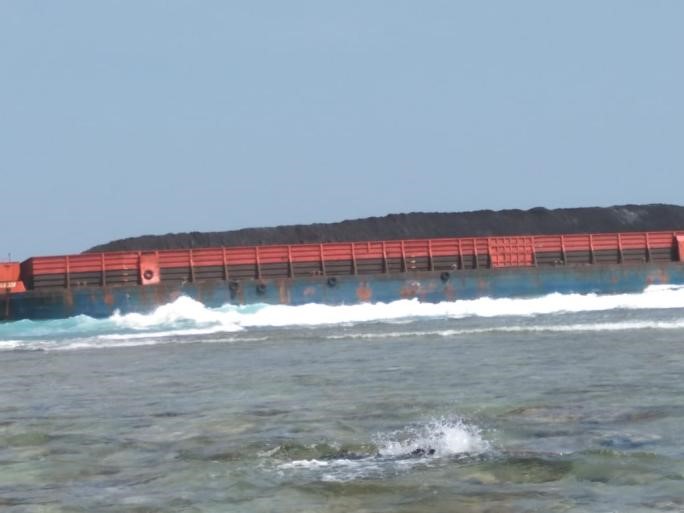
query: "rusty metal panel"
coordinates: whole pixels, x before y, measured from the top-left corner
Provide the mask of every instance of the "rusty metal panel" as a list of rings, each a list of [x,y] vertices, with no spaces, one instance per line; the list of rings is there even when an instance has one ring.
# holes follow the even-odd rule
[[[681,260],[684,253],[680,239],[682,232],[636,232],[622,233],[423,239],[335,243],[206,248],[187,250],[162,250],[155,253],[155,260],[144,261],[148,268],[142,270],[143,259],[140,252],[115,252],[30,258],[21,264],[21,276],[29,288],[97,286],[98,276],[102,286],[138,283],[151,284],[160,279],[164,281],[191,281],[235,278],[284,277],[350,274],[398,273],[431,270],[448,270],[496,267],[515,267],[598,264]],[[153,273],[152,281],[145,280],[142,274],[146,270]]]
[[[18,281],[20,278],[20,264],[16,262],[9,262],[0,264],[0,282]]]
[[[24,292],[25,288],[21,276],[21,267],[19,262],[8,262],[0,264],[0,292],[11,293]]]
[[[489,251],[491,267],[523,267],[532,266],[534,262],[534,246],[530,237],[495,237],[489,239]]]
[[[676,238],[678,254],[678,257],[680,262],[684,262],[684,235],[677,235]]]
[[[152,285],[160,283],[161,276],[159,266],[159,258],[157,253],[141,253],[139,257],[139,277],[141,285]]]

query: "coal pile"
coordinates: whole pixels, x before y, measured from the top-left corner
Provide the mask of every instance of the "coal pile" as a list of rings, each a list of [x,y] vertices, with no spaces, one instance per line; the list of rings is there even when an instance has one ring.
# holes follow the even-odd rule
[[[183,249],[218,246],[336,242],[451,237],[588,233],[673,230],[684,229],[684,207],[674,205],[650,204],[561,209],[534,208],[529,210],[486,210],[450,213],[406,213],[329,223],[281,226],[266,228],[251,228],[219,232],[201,232],[173,233],[162,235],[147,235],[117,240],[91,248],[87,252]]]

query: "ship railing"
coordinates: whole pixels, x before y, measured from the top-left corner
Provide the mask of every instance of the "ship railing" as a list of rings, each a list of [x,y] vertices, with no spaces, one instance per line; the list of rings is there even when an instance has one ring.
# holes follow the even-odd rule
[[[574,265],[621,264],[682,261],[684,253],[684,231],[587,234],[469,237],[278,245],[223,247],[171,250],[91,253],[30,258],[21,264],[21,278],[29,288],[66,288],[84,286],[154,285],[163,282],[190,282],[210,280],[262,280],[305,277],[356,276],[420,272],[446,272],[471,270]]]

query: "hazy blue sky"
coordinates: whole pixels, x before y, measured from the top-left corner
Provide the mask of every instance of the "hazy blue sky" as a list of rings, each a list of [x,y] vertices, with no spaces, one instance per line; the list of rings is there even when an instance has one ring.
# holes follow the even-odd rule
[[[152,233],[330,221],[396,212],[580,206],[651,202],[684,203],[684,1],[372,1],[58,1],[0,0],[0,185],[2,192],[1,252],[22,258],[35,254],[77,252],[110,239]]]

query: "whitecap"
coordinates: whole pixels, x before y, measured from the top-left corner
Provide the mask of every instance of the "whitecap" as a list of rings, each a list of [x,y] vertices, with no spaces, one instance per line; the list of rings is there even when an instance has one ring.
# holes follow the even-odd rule
[[[125,341],[129,342],[136,339],[158,341],[163,338],[200,337],[223,333],[237,333],[246,329],[284,327],[353,326],[366,323],[380,322],[398,326],[411,320],[516,317],[532,318],[564,313],[596,312],[614,310],[678,309],[684,307],[684,287],[655,285],[640,293],[612,295],[556,293],[534,298],[484,298],[436,303],[424,303],[415,299],[381,303],[330,306],[321,304],[308,304],[299,306],[258,304],[242,306],[228,305],[218,308],[210,308],[188,297],[182,297],[147,314],[115,314],[107,319],[94,319],[84,316],[48,321],[20,321],[0,324],[0,350],[24,349],[37,340],[50,337],[50,344],[37,345],[51,350],[56,345],[63,345],[73,348],[84,348],[104,345],[82,340],[92,338]],[[393,330],[383,334],[333,334],[328,338],[367,337],[396,337],[428,334],[447,337],[462,334],[486,332],[547,331],[614,331],[636,329],[682,329],[684,320],[671,321],[634,321],[606,323],[564,324],[539,323],[532,325],[511,322],[506,326],[428,331]]]

